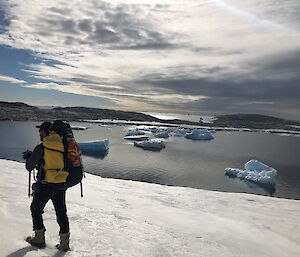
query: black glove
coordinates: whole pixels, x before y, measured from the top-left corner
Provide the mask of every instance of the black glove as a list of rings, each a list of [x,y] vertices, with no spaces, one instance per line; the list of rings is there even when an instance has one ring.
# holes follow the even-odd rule
[[[30,156],[31,156],[32,152],[33,151],[27,150],[23,152],[22,155],[23,159],[27,160]]]

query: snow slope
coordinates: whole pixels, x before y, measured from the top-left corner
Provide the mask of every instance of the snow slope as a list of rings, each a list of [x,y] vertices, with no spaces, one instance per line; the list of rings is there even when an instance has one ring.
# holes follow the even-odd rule
[[[24,237],[31,234],[31,220],[29,208],[31,200],[27,196],[28,173],[24,170],[24,164],[0,159],[1,170],[0,181],[0,256],[16,257],[23,256],[80,256],[161,257],[190,256],[199,257],[222,256],[227,257],[282,256],[293,257],[300,256],[300,202],[295,200],[278,199],[269,197],[245,194],[214,192],[196,189],[175,187],[112,179],[106,179],[88,174],[84,182],[84,197],[80,198],[79,185],[67,191],[67,203],[71,229],[71,251],[67,253],[59,252],[53,248],[58,239],[58,226],[55,220],[55,215],[51,201],[46,207],[44,217],[47,230],[46,235],[48,247],[42,250],[38,250],[30,246],[24,241]]]

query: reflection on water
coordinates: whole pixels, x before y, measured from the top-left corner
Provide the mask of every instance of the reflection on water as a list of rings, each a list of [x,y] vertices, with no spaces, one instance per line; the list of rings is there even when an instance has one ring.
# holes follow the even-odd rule
[[[75,138],[79,141],[99,140],[107,138],[110,142],[110,149],[106,155],[84,152],[82,159],[86,171],[104,177],[118,178],[177,186],[182,186],[212,190],[235,192],[244,192],[300,199],[300,161],[299,157],[300,147],[300,137],[285,137],[277,135],[264,133],[234,132],[218,132],[214,134],[214,139],[210,141],[193,141],[183,138],[171,137],[165,141],[166,147],[160,152],[145,151],[133,146],[133,141],[127,141],[123,139],[129,128],[128,126],[116,126],[106,127],[85,123],[73,123],[77,125],[89,127],[89,129],[81,131],[74,131]],[[39,137],[35,122],[7,122],[0,122],[0,158],[4,158],[22,161],[21,153],[27,149],[33,149],[35,145],[39,143]],[[256,159],[274,168],[278,171],[275,188],[262,187],[252,183],[246,183],[238,179],[232,179],[224,175],[224,169],[231,167],[242,167],[249,159]]]

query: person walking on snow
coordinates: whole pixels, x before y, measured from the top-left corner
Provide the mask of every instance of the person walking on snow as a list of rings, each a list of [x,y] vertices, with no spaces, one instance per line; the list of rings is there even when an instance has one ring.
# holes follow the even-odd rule
[[[43,142],[36,146],[32,152],[28,150],[23,153],[23,157],[26,161],[26,168],[29,172],[36,168],[38,170],[37,181],[33,186],[34,189],[32,202],[30,207],[33,225],[34,235],[26,238],[26,241],[33,246],[40,248],[44,248],[46,246],[45,237],[45,228],[42,215],[44,212],[44,207],[50,199],[55,207],[56,217],[60,229],[59,233],[60,237],[60,243],[55,246],[58,250],[69,251],[69,236],[70,238],[69,223],[65,199],[66,199],[66,188],[61,186],[66,180],[66,176],[63,170],[64,168],[63,152],[64,150],[62,140],[60,136],[51,130],[52,122],[44,122],[39,126],[36,127],[39,128],[40,140]]]

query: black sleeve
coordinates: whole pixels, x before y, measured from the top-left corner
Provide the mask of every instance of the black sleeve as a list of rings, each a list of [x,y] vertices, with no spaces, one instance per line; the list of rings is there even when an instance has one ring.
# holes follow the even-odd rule
[[[44,150],[43,146],[44,145],[40,144],[38,145],[37,145],[30,156],[26,161],[26,168],[29,172],[30,171],[37,167],[38,164],[43,160]]]

